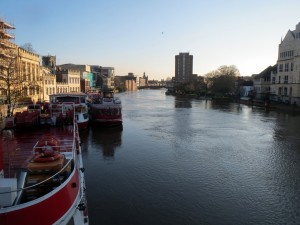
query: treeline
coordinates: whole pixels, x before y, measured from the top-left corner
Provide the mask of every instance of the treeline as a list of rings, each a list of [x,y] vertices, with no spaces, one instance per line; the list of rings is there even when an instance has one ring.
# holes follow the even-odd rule
[[[236,66],[232,65],[228,66],[224,65],[215,70],[208,73],[203,76],[198,76],[197,78],[190,82],[181,83],[176,85],[175,90],[175,94],[182,95],[193,95],[202,96],[219,97],[234,96],[236,90],[235,85],[238,76],[240,76],[240,73]]]

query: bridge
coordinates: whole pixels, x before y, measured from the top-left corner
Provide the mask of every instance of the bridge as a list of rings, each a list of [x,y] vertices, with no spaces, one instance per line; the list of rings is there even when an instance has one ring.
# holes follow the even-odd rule
[[[166,88],[166,86],[164,85],[160,86],[139,86],[138,89],[159,89]]]

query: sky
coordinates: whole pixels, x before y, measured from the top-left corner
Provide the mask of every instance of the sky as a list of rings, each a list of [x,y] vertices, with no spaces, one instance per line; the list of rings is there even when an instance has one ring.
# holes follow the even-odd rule
[[[53,0],[49,1],[33,0],[0,0],[0,17],[14,26],[15,43],[20,46],[29,43],[38,54],[42,56],[50,54],[56,56],[58,65],[67,63],[96,65],[114,67],[116,75],[126,75],[131,72],[140,77],[145,73],[151,79],[160,80],[175,76],[175,56],[182,52],[189,52],[193,57],[193,73],[202,76],[224,65],[234,65],[239,69],[241,76],[248,76],[259,73],[269,66],[276,64],[278,53],[278,46],[289,30],[295,30],[295,26],[300,22],[300,16],[299,12],[300,0],[250,0],[135,0]]]

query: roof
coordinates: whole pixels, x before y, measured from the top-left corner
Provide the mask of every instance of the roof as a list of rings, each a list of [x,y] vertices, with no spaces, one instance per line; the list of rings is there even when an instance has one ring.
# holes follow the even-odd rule
[[[77,97],[82,96],[86,96],[86,94],[84,93],[71,92],[67,93],[63,93],[51,94],[49,96],[64,97],[64,96],[66,97],[70,97],[72,96]]]
[[[262,78],[269,77],[271,76],[271,72],[273,71],[277,71],[277,64],[273,65],[275,66],[270,66],[265,69],[260,73],[258,75],[254,76],[254,79],[258,79]]]

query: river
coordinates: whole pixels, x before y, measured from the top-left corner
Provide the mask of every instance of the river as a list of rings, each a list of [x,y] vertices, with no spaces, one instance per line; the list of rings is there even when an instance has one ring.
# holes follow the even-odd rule
[[[101,129],[93,127],[81,132],[82,147],[85,169],[90,225],[192,225],[209,224],[213,225],[244,224],[300,224],[300,116],[276,112],[267,112],[260,108],[232,103],[215,103],[210,101],[185,99],[164,95],[165,90],[143,90],[135,92],[118,93],[123,105],[123,129]]]

